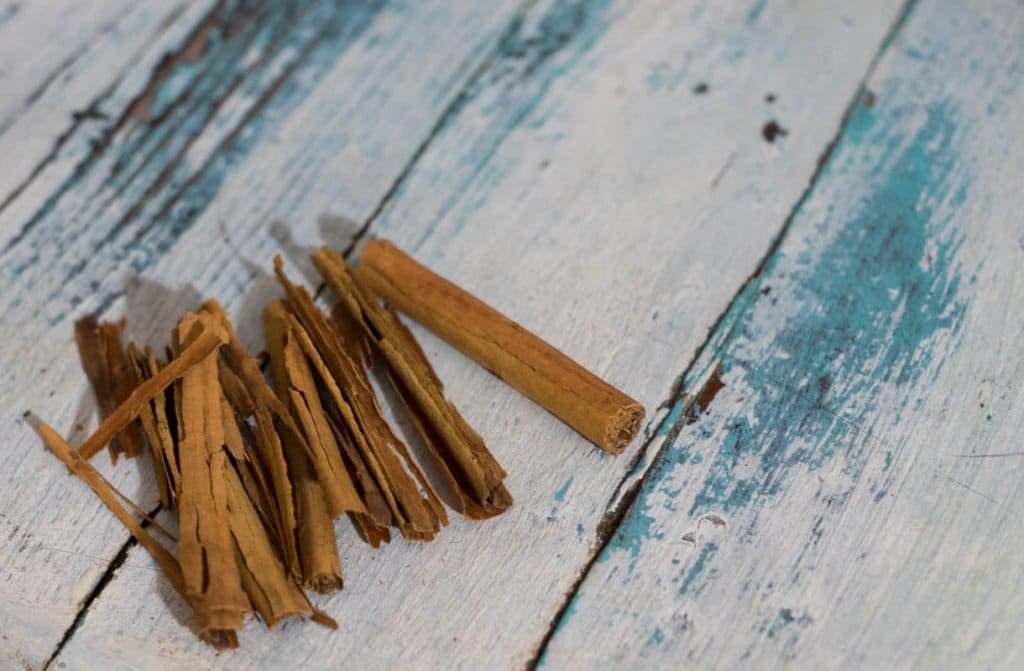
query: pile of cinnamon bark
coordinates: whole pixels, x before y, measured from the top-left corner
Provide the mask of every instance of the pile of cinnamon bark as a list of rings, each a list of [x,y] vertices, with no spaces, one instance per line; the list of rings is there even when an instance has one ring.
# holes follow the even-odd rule
[[[326,593],[343,587],[334,520],[347,513],[360,536],[374,548],[391,540],[392,529],[411,541],[431,541],[449,521],[445,507],[409,450],[386,421],[367,372],[380,362],[420,435],[433,468],[450,488],[457,511],[470,519],[486,519],[506,511],[514,501],[502,482],[507,474],[445,395],[441,382],[410,331],[363,281],[367,279],[393,302],[402,303],[385,264],[356,273],[339,254],[324,248],[313,255],[314,264],[337,301],[329,312],[320,308],[308,290],[288,280],[279,257],[274,266],[285,296],[266,305],[263,315],[268,353],[258,358],[245,349],[224,311],[213,299],[179,319],[164,354],[130,343],[122,347],[122,323],[99,323],[91,316],[76,323],[76,341],[103,418],[97,430],[76,449],[45,423],[36,427],[48,447],[99,496],[150,554],[194,612],[197,635],[217,647],[236,647],[245,618],[254,613],[270,627],[285,618],[299,617],[336,627],[332,619],[313,605],[304,590]],[[477,319],[500,330],[465,328],[449,340],[535,398],[608,451],[620,452],[636,433],[643,411],[636,402],[613,390],[525,331],[503,344],[500,329],[519,325],[489,313]],[[150,452],[161,508],[177,514],[176,536],[115,489],[89,462],[105,448],[116,458]],[[542,374],[517,385],[517,368],[536,355],[553,367],[549,376],[572,387],[567,394],[544,391]],[[445,324],[473,318],[473,310],[436,305],[432,307],[454,313]],[[408,259],[392,248],[381,242],[382,258]],[[440,284],[446,299],[476,301]],[[477,335],[486,351],[495,361],[472,350]],[[444,281],[432,275],[409,284],[424,291],[423,281]]]

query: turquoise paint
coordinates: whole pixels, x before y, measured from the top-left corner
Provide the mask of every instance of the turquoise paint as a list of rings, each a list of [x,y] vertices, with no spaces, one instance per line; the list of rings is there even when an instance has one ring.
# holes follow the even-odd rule
[[[721,356],[743,366],[759,400],[724,427],[720,450],[690,512],[744,508],[779,491],[788,470],[798,465],[814,470],[840,455],[857,471],[863,466],[864,453],[876,444],[863,440],[854,452],[850,445],[859,434],[856,422],[883,386],[913,387],[926,370],[934,377],[941,362],[932,362],[928,343],[935,338],[956,337],[967,304],[957,297],[961,279],[954,257],[962,239],[946,228],[940,203],[955,210],[965,199],[968,183],[953,170],[954,161],[935,149],[947,147],[956,133],[955,111],[933,104],[922,127],[912,139],[889,133],[902,110],[881,111],[860,107],[854,111],[833,161],[823,172],[822,183],[849,172],[862,147],[878,147],[887,152],[884,169],[869,176],[870,188],[858,207],[847,213],[828,212],[826,221],[809,221],[799,215],[792,236],[805,225],[829,241],[811,255],[788,256],[785,245],[770,262],[763,276],[738,303],[737,322],[719,348]],[[783,352],[787,355],[744,362],[734,342],[753,340],[762,330],[758,320],[772,310],[771,298],[760,294],[761,284],[789,292],[804,305],[803,312],[776,329],[766,352]],[[742,455],[754,457],[757,468],[752,476],[738,479],[734,468]],[[842,367],[834,365],[841,354]]]
[[[572,595],[565,607],[565,611],[562,615],[562,618],[555,627],[555,634],[560,629],[564,621],[571,617],[578,605],[583,594],[583,590]]]
[[[21,8],[20,2],[12,2],[5,8],[0,11],[0,25],[8,22],[16,16]]]
[[[645,83],[648,90],[652,92],[656,92],[661,90],[665,84],[666,80],[666,71],[665,67],[659,64],[651,67],[645,79]]]
[[[581,598],[583,597],[584,592],[581,590],[574,594],[569,598],[569,602],[565,605],[565,609],[555,626],[551,636],[556,636],[562,629],[566,622],[574,615]],[[541,653],[541,657],[537,662],[537,668],[543,668],[547,663],[548,652],[546,647]]]
[[[382,3],[359,3],[307,2],[293,5],[234,3],[219,8],[210,31],[210,46],[195,62],[176,65],[156,90],[148,122],[125,121],[132,132],[101,138],[72,174],[39,209],[7,247],[0,262],[0,281],[23,283],[41,297],[37,317],[55,325],[62,322],[67,312],[88,299],[100,313],[124,292],[118,270],[125,267],[139,274],[164,254],[198,218],[216,194],[228,173],[293,110],[374,19]],[[202,166],[189,165],[186,154],[199,134],[218,147]],[[240,93],[252,103],[247,110],[221,104],[228,96]],[[64,273],[52,274],[53,266],[66,269]],[[18,254],[6,255],[16,246]],[[250,62],[252,53],[261,56]]]
[[[814,620],[809,614],[795,612],[790,608],[780,608],[775,616],[763,622],[759,628],[759,632],[763,634],[768,638],[777,640],[784,654],[789,653],[799,640],[800,630],[804,629],[813,624]]]
[[[571,475],[563,484],[554,494],[554,499],[559,503],[563,502],[566,494],[573,481],[573,477]]]
[[[955,259],[962,239],[950,225],[950,216],[966,199],[970,183],[955,165],[956,109],[934,104],[923,111],[885,106],[884,99],[874,108],[856,108],[810,199],[839,184],[863,183],[864,196],[848,211],[799,206],[788,238],[819,241],[808,254],[802,244],[783,244],[766,265],[765,271],[736,301],[712,337],[711,344],[686,381],[690,386],[718,358],[745,378],[747,399],[736,417],[712,415],[707,428],[688,432],[654,461],[635,504],[598,561],[605,562],[626,551],[615,566],[632,572],[644,548],[664,552],[661,519],[672,517],[673,502],[661,503],[677,465],[694,459],[694,443],[718,447],[707,475],[695,492],[689,510],[691,517],[708,512],[725,513],[760,508],[782,489],[793,472],[804,474],[839,458],[846,473],[856,480],[878,443],[865,436],[857,421],[878,402],[880,388],[904,390],[896,413],[916,405],[943,363],[932,359],[932,342],[958,337],[967,303],[959,294],[964,271]],[[713,576],[717,544],[707,543],[681,580],[679,593],[698,594]],[[784,291],[803,308],[779,322],[775,298]],[[745,359],[751,341],[761,341],[756,357]],[[923,114],[920,123],[907,123],[904,114]],[[847,497],[835,497],[832,514],[844,505]],[[895,135],[893,128],[913,128],[913,135]],[[808,529],[808,548],[821,537]],[[736,529],[738,541],[752,530]],[[772,286],[772,294],[761,294],[762,286]],[[864,156],[872,157],[877,163],[863,165]]]
[[[672,459],[658,459],[652,465],[643,483],[641,491],[628,514],[613,535],[605,549],[596,562],[601,563],[612,558],[617,550],[626,550],[630,557],[630,571],[639,557],[641,549],[646,541],[664,539],[664,533],[659,530],[656,518],[649,513],[652,508],[650,493],[663,486],[671,493],[669,474],[677,463],[685,463],[690,456],[685,449],[674,455]]]
[[[581,598],[583,591],[577,591],[570,599],[564,611],[556,624],[551,636],[557,635],[564,625],[571,617],[576,612],[576,608]],[[546,665],[546,648],[542,653],[537,664],[537,669]]]
[[[690,407],[690,400],[684,397],[675,402],[671,408],[668,415],[659,427],[657,434],[660,438],[669,434],[676,426],[684,410]]]
[[[664,538],[664,533],[655,530],[658,526],[657,520],[646,512],[648,508],[645,503],[641,509],[636,507],[616,531],[608,545],[598,561],[603,562],[608,560],[612,555],[612,550],[626,550],[630,556],[630,570],[634,567],[644,544],[651,540],[659,540]]]
[[[760,17],[766,5],[766,0],[757,0],[746,14],[745,21],[748,25],[754,25]]]

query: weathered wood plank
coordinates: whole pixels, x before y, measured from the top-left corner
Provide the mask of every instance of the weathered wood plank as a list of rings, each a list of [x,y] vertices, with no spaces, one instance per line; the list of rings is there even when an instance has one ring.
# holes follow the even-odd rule
[[[725,387],[697,422],[682,429],[655,464],[625,522],[581,585],[543,659],[551,668],[680,667],[1014,669],[1024,664],[1019,546],[1023,533],[1020,435],[1024,435],[1024,291],[1024,240],[1020,223],[1021,191],[1014,185],[1024,173],[1024,148],[1019,111],[1024,103],[1024,15],[1018,2],[963,3],[921,0],[885,53],[820,180],[799,209],[781,247],[721,324],[690,380],[722,358]]]
[[[672,393],[673,381],[765,250],[799,197],[898,9],[892,2],[757,8],[762,4],[665,2],[653,3],[538,3],[505,38],[490,66],[461,100],[374,225],[376,229],[641,399],[652,410]],[[448,666],[520,668],[529,661],[578,573],[587,563],[606,504],[630,468],[630,458],[605,458],[565,427],[430,337],[425,346],[454,400],[507,468],[517,507],[484,525],[457,520],[431,545],[395,543],[376,552],[365,548],[347,528],[340,529],[346,591],[320,602],[342,622],[337,633],[303,625],[267,635],[251,624],[230,663],[240,668],[279,667],[443,668]],[[126,668],[158,664],[164,653],[193,669],[224,664],[180,625],[154,588],[151,572],[118,571],[60,657],[84,668]],[[325,209],[350,217],[359,208],[330,204],[323,192],[345,181],[326,179],[346,163],[306,173],[289,169],[307,143],[325,143],[341,124],[329,128],[295,123],[280,146],[262,150],[234,170],[202,220],[156,270],[170,270],[186,251],[212,259],[201,246],[218,244],[214,223],[223,216],[244,232],[260,230],[240,214],[275,179],[299,183],[287,198],[277,198],[274,213],[301,228]],[[236,313],[251,312],[269,291],[263,281],[243,300],[226,276],[191,260],[186,267],[204,290],[230,297]],[[325,124],[322,107],[338,103],[340,85],[310,102],[304,113]],[[246,254],[261,265],[280,244],[267,240]],[[790,132],[767,143],[761,129],[773,119]],[[429,68],[409,65],[400,88]],[[374,120],[390,126],[394,108]],[[159,646],[142,645],[156,630]]]
[[[16,207],[26,212],[52,193],[57,180],[67,179],[79,158],[86,156],[93,142],[101,142],[105,131],[114,126],[129,101],[141,93],[163,56],[180,52],[185,46],[201,47],[203,43],[192,40],[198,30],[201,37],[202,18],[210,11],[213,1],[160,0],[142,3],[123,0],[61,2],[59,9],[47,3],[11,3],[0,19],[0,156],[5,157],[0,176],[0,211]],[[17,216],[0,219],[0,248],[17,233]],[[21,203],[14,203],[17,197],[24,195]]]
[[[69,176],[30,209],[0,212],[4,229],[19,232],[0,256],[0,323],[6,336],[0,350],[4,373],[0,404],[9,410],[1,424],[9,437],[0,493],[0,632],[0,666],[37,666],[46,661],[109,562],[128,537],[89,493],[66,475],[20,417],[29,408],[63,428],[91,419],[92,406],[74,348],[71,320],[97,308],[106,316],[128,315],[130,335],[144,341],[165,342],[170,323],[202,295],[212,295],[252,320],[243,327],[247,334],[258,333],[259,314],[273,281],[259,275],[277,250],[295,254],[298,245],[315,240],[320,218],[332,243],[346,245],[352,232],[337,223],[339,214],[358,222],[367,219],[509,22],[519,0],[469,7],[442,2],[400,4],[315,2],[223,4],[210,19],[208,47],[157,74],[141,101],[110,116],[123,120],[84,156],[55,157],[55,170]],[[147,464],[119,466],[114,483],[148,507],[154,505]],[[133,555],[120,570],[151,571]]]

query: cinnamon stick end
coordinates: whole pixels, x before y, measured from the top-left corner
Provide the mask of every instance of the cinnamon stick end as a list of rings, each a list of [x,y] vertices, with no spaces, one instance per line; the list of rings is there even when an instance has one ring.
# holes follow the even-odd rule
[[[645,415],[644,409],[638,402],[621,407],[610,419],[606,427],[604,444],[602,446],[606,451],[616,455],[621,454],[634,439],[639,432]]]
[[[234,630],[228,629],[212,629],[200,633],[200,639],[211,645],[218,650],[233,649],[237,649],[239,645],[237,634]]]
[[[336,575],[322,574],[310,577],[305,583],[305,587],[320,594],[329,594],[343,589],[343,579]]]

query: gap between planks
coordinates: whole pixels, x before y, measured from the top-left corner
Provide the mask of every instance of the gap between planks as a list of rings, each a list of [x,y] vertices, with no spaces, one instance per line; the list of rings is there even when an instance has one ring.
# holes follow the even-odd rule
[[[70,641],[84,620],[88,610],[99,597],[105,588],[113,579],[117,571],[126,561],[132,548],[138,544],[134,536],[130,536],[117,552],[96,583],[83,600],[81,606],[71,624],[65,632],[53,651],[42,666],[40,671],[47,671],[52,664],[60,655],[64,648]],[[154,509],[147,513],[147,517],[141,520],[140,524],[143,529],[148,528],[151,520],[162,510],[162,506],[158,504]]]
[[[669,413],[659,420],[650,422],[644,433],[644,445],[637,452],[605,508],[591,556],[580,571],[525,668],[529,671],[534,671],[538,668],[551,641],[569,612],[569,608],[596,562],[601,556],[632,507],[646,479],[685,426],[695,421],[694,401],[703,395],[713,377],[713,370],[695,371],[696,367],[706,349],[716,340],[721,340],[718,333],[732,313],[741,306],[741,300],[751,285],[764,271],[786,237],[797,214],[811,195],[839,140],[845,132],[854,111],[867,92],[867,84],[881,59],[905,25],[918,0],[904,0],[895,19],[881,41],[846,107],[836,130],[823,149],[805,188],[788,213],[783,224],[754,270],[740,286],[713,323],[706,337],[697,348],[689,363],[678,378],[670,396],[658,406],[658,412],[681,404],[681,410],[675,418]],[[696,373],[700,374],[703,380],[692,393],[684,389],[684,383]],[[660,437],[660,443],[651,456],[648,452]]]

